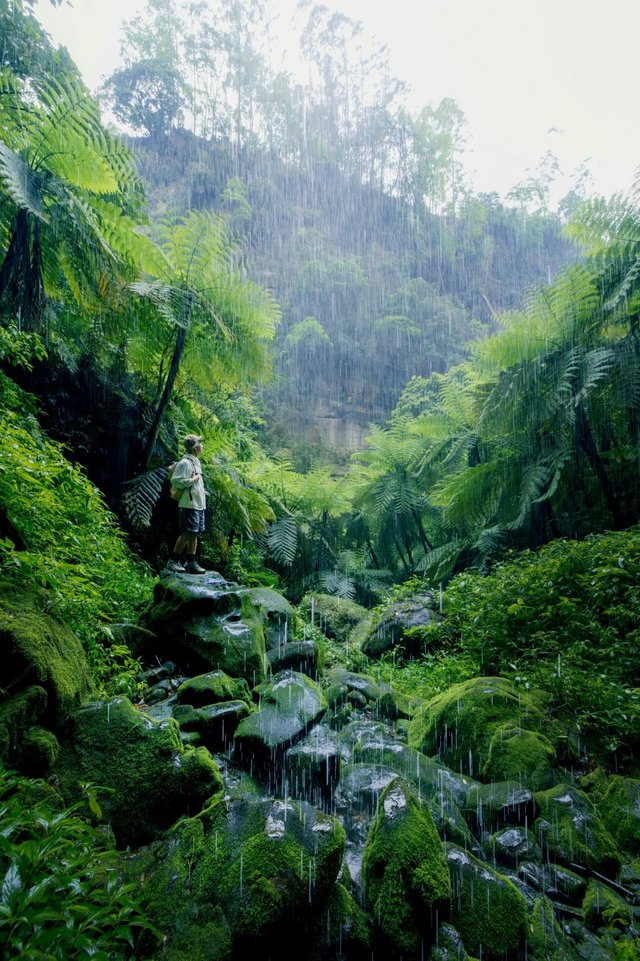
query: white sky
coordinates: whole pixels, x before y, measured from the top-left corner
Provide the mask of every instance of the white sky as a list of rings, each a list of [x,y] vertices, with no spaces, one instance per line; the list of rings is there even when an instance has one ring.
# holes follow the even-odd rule
[[[455,99],[467,118],[468,147],[465,162],[477,191],[497,191],[503,195],[526,175],[548,148],[559,156],[563,170],[569,174],[586,160],[594,178],[594,190],[607,196],[630,187],[640,163],[640,113],[638,91],[638,38],[640,34],[640,2],[634,0],[485,0],[324,0],[325,4],[363,22],[370,33],[389,45],[394,73],[413,87],[412,106],[437,105],[444,96]],[[65,45],[92,89],[118,65],[120,21],[131,17],[145,5],[141,0],[73,0],[74,7],[52,8],[47,0],[39,0],[36,14],[55,40]],[[281,10],[283,23],[290,21],[296,0],[269,0],[274,12]]]

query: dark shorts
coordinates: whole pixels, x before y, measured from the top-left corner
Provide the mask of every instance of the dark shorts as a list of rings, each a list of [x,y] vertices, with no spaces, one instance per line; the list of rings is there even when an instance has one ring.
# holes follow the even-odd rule
[[[199,534],[204,532],[205,528],[205,519],[206,511],[197,509],[187,508],[180,507],[178,511],[178,525],[179,533],[190,533]]]

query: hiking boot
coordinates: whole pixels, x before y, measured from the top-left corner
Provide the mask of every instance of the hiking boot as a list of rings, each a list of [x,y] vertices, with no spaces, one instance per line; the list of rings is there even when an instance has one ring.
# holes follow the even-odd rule
[[[186,568],[180,560],[170,559],[167,564],[166,567],[167,570],[173,573],[186,573]]]
[[[185,565],[184,569],[186,573],[193,574],[203,574],[207,571],[202,567],[195,561],[190,561]]]

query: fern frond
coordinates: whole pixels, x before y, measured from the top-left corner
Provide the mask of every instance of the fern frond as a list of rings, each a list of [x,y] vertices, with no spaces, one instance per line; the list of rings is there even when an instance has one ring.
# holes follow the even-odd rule
[[[291,566],[295,560],[298,544],[298,524],[296,518],[290,515],[283,515],[277,519],[270,525],[266,535],[266,544],[269,552],[276,562],[284,566]]]
[[[134,529],[144,529],[150,526],[153,512],[160,497],[168,476],[167,467],[160,467],[132,479],[125,484],[125,490],[123,494],[123,504],[126,516],[128,520]]]

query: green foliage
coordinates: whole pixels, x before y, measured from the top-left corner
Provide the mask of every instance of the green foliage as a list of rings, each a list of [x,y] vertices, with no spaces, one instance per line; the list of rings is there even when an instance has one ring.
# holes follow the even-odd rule
[[[53,612],[67,623],[81,639],[90,656],[99,665],[102,627],[110,622],[131,621],[150,596],[152,579],[146,567],[131,555],[113,517],[106,508],[99,493],[82,472],[65,458],[60,447],[46,439],[33,415],[28,413],[32,400],[3,377],[0,383],[2,402],[0,420],[0,503],[10,527],[0,546],[0,559],[4,575],[34,586],[47,588],[53,603]]]
[[[118,855],[111,849],[109,833],[94,825],[94,818],[100,821],[101,813],[94,789],[85,787],[85,800],[65,808],[45,784],[25,780],[3,770],[0,774],[0,820],[3,826],[0,838],[0,874],[3,878],[0,899],[0,952],[4,958],[19,957],[25,961],[65,961],[87,955],[99,961],[125,961],[136,956],[136,941],[141,930],[153,934],[154,930],[143,914],[135,885],[122,883]]]
[[[575,722],[592,747],[605,754],[616,751],[627,759],[640,738],[639,611],[640,532],[635,528],[629,531],[588,537],[584,542],[556,541],[535,552],[526,551],[501,564],[488,576],[469,572],[456,576],[449,585],[444,596],[445,621],[425,629],[431,645],[457,648],[479,663],[484,673],[510,673],[523,687],[539,687],[551,692],[554,714]]]

